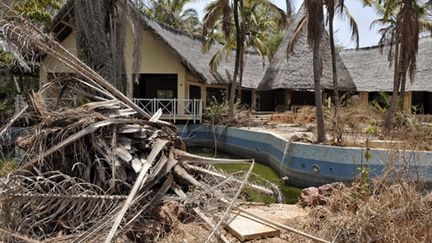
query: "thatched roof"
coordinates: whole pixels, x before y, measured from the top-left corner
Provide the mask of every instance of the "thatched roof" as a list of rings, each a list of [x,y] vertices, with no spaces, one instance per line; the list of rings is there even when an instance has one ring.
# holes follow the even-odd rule
[[[227,59],[223,59],[215,73],[211,72],[209,65],[210,61],[213,56],[221,46],[220,44],[215,44],[208,53],[202,53],[202,38],[192,36],[189,34],[175,29],[158,22],[151,19],[143,12],[139,11],[139,18],[144,28],[152,33],[158,39],[162,41],[173,54],[177,56],[183,65],[191,72],[197,76],[200,80],[209,84],[223,84],[230,83],[232,78],[235,60],[235,50]],[[265,69],[262,64],[261,57],[257,54],[248,52],[245,56],[245,68],[243,76],[243,87],[256,89],[264,73]],[[71,32],[61,26],[62,19],[61,15],[65,15],[71,12],[67,9],[74,8],[69,0],[54,19],[54,29],[58,29],[64,31],[68,34]],[[53,33],[57,36],[66,37],[61,33]]]
[[[279,48],[271,61],[269,66],[262,80],[259,85],[260,90],[282,89],[305,90],[314,90],[313,67],[313,53],[307,42],[307,32],[306,27],[294,48],[294,53],[287,58],[287,46],[292,37],[294,32],[304,13],[304,8],[302,7],[293,19],[293,21],[286,34]],[[323,89],[333,89],[331,58],[330,42],[326,31],[323,36],[323,40],[321,44],[322,72],[321,84]],[[355,85],[349,73],[338,54],[337,55],[337,61],[339,89],[348,91],[355,90]]]
[[[208,53],[202,53],[202,39],[172,28],[157,22],[151,19],[141,12],[140,16],[143,24],[159,39],[161,39],[170,49],[174,53],[178,56],[183,64],[193,73],[199,76],[204,81],[211,84],[220,83],[229,83],[232,78],[235,62],[235,51],[232,52],[228,59],[224,59],[218,67],[217,72],[213,73],[210,69],[209,64],[212,57],[219,49],[222,45],[215,44]],[[262,64],[262,61],[259,55],[252,53],[247,53],[245,56],[245,67],[243,77],[243,87],[248,88],[256,88],[264,73],[265,69]]]
[[[380,46],[364,48],[357,50],[345,50],[340,53],[357,87],[357,91],[366,91],[370,92],[375,91],[392,91],[394,74],[394,65],[390,66],[388,59],[388,51],[389,47],[385,47],[382,51]],[[414,81],[413,83],[407,81],[406,88],[407,91],[427,91],[432,92],[432,38],[428,37],[429,38],[421,38],[419,42],[419,48],[417,60],[417,69]]]

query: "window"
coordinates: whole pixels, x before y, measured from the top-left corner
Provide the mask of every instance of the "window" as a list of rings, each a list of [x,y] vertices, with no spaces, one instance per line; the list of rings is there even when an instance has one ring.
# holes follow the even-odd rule
[[[174,91],[172,90],[157,90],[157,98],[160,99],[173,99],[174,97]]]

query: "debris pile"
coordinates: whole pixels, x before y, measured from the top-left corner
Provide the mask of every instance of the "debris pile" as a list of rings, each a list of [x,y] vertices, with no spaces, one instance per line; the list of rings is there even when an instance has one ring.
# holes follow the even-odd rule
[[[41,94],[34,94],[28,111],[33,119],[31,131],[19,138],[16,145],[25,151],[25,156],[19,165],[18,169],[0,184],[1,200],[2,227],[11,232],[18,233],[37,240],[56,239],[60,235],[83,241],[111,239],[126,234],[133,239],[141,237],[153,239],[164,233],[169,232],[172,221],[185,218],[186,211],[206,205],[200,210],[206,212],[222,202],[207,205],[208,200],[219,198],[231,199],[241,182],[234,178],[229,179],[215,171],[191,164],[215,163],[224,161],[193,156],[184,151],[185,146],[175,132],[175,126],[157,120],[160,113],[149,119],[136,118],[136,113],[117,100],[93,101],[78,107],[53,109],[45,103]],[[204,173],[207,178],[199,179]],[[219,184],[217,189],[209,189]],[[12,239],[2,238],[7,241]]]

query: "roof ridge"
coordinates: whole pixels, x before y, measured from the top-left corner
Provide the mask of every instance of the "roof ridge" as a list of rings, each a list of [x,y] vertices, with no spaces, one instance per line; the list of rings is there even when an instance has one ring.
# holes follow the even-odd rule
[[[198,41],[203,42],[204,38],[201,36],[194,35],[184,30],[179,29],[171,26],[167,24],[155,19],[151,17],[142,10],[135,8],[141,13],[139,14],[143,14],[149,21],[153,21],[155,23],[159,25],[166,30],[178,34],[185,36]],[[254,55],[261,56],[258,51],[249,50],[245,50],[244,54],[250,54]],[[231,50],[236,51],[236,47]],[[218,44],[222,45],[222,44],[216,41]]]
[[[152,21],[159,25],[168,31],[174,32],[174,33],[186,36],[192,39],[201,41],[204,39],[200,36],[194,35],[184,30],[173,27],[154,18],[145,13],[143,10],[137,9],[137,10],[151,21]]]
[[[367,50],[378,49],[389,45],[374,45],[372,46],[367,46],[359,48],[350,48],[342,49],[341,52],[357,51],[362,50]],[[419,41],[430,40],[432,40],[432,36],[430,35],[426,35],[428,36],[421,36],[419,37]]]

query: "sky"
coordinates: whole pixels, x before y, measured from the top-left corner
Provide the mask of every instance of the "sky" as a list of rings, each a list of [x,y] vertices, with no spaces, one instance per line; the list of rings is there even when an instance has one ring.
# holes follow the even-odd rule
[[[377,18],[377,16],[372,8],[367,7],[363,7],[363,6],[360,0],[346,0],[345,3],[352,16],[354,17],[358,25],[360,37],[360,47],[374,46],[378,43],[379,39],[379,35],[377,32],[377,28],[370,29],[370,25],[373,20]],[[351,39],[350,31],[348,23],[342,20],[339,17],[335,17],[335,38],[339,44],[345,48],[355,48],[355,43]],[[203,8],[212,0],[195,0],[195,1],[187,5],[187,7],[191,7],[196,9],[199,13],[201,18],[203,17]],[[270,0],[275,4],[285,11],[286,7],[285,0]],[[300,0],[294,0],[294,4],[296,9],[300,8],[302,1]]]

